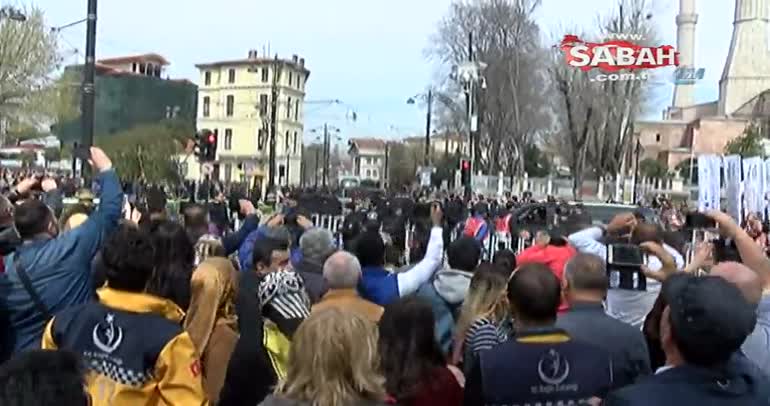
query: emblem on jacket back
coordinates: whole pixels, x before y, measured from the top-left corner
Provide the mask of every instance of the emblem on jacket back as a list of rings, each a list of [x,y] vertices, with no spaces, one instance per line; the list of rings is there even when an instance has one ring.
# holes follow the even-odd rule
[[[560,353],[553,349],[551,349],[541,357],[538,363],[538,373],[541,380],[545,383],[551,385],[559,385],[565,381],[569,377],[570,367],[569,362]]]
[[[108,313],[105,318],[105,321],[94,326],[92,337],[94,345],[103,352],[110,354],[116,350],[121,345],[123,337],[123,333],[122,328],[114,324],[114,314]]]

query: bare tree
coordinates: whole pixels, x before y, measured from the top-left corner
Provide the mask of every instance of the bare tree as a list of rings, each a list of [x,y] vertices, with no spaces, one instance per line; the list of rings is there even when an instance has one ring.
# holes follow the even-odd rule
[[[573,197],[577,200],[582,199],[582,186],[585,176],[586,160],[592,129],[596,121],[598,91],[586,73],[565,64],[560,51],[554,49],[549,70],[553,95],[553,111],[556,118],[557,129],[551,136],[550,142],[558,145],[571,172],[573,184]]]
[[[546,56],[540,42],[540,31],[532,15],[540,4],[540,0],[474,0],[469,2],[459,1],[453,2],[448,13],[441,22],[428,50],[428,55],[445,67],[458,65],[468,60],[468,34],[473,33],[473,50],[474,58],[488,64],[484,74],[487,86],[478,96],[479,115],[481,122],[476,146],[481,153],[477,155],[477,167],[493,172],[503,169],[512,172],[519,173],[523,172],[524,147],[532,142],[534,135],[549,123],[545,100],[544,84],[546,80],[541,64]],[[446,108],[440,117],[445,126],[459,127],[455,123],[467,123],[465,104],[461,102],[454,108]],[[462,91],[457,83],[441,80],[447,93]],[[461,127],[467,130],[467,124]]]
[[[645,109],[645,104],[656,84],[650,81],[638,80],[596,82],[603,96],[596,101],[601,102],[597,111],[598,115],[588,151],[591,168],[596,175],[602,177],[618,177],[617,181],[625,175],[625,165],[628,161],[627,156],[633,145],[633,123]],[[642,38],[639,42],[644,45],[657,45],[655,29],[651,21],[651,2],[647,0],[618,0],[616,9],[606,16],[598,17],[600,29],[599,36],[606,38],[614,34],[635,34]]]
[[[26,21],[16,21],[9,19],[0,19],[0,128],[1,136],[6,136],[3,131],[11,127],[34,127],[43,119],[50,118],[47,103],[43,102],[50,93],[51,75],[57,67],[59,60],[55,36],[45,24],[42,11],[34,8],[23,10],[26,17]]]

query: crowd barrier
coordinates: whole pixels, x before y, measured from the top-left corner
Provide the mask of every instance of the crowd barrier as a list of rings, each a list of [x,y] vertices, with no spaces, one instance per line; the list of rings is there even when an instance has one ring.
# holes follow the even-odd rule
[[[533,242],[531,238],[514,238],[508,233],[504,233],[496,232],[491,234],[488,238],[483,241],[483,260],[490,261],[494,259],[495,252],[501,250],[510,250],[517,255],[524,250],[532,245]],[[342,244],[341,228],[344,222],[344,216],[323,215],[317,214],[312,214],[311,219],[314,226],[326,229],[333,233],[338,244],[341,248]],[[404,259],[404,263],[409,263],[410,249],[414,235],[415,229],[414,225],[407,224],[405,231],[405,250],[403,254]],[[686,244],[684,259],[686,264],[690,263],[694,254],[694,241]],[[455,229],[450,232],[450,242],[462,236],[463,229],[460,224]]]

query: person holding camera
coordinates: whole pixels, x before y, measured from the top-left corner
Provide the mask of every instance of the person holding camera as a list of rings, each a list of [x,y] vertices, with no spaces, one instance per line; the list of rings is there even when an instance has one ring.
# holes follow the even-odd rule
[[[675,249],[662,242],[663,232],[657,225],[638,222],[633,213],[621,213],[614,217],[606,227],[594,226],[570,235],[568,239],[578,252],[596,255],[607,262],[610,281],[610,288],[607,295],[607,308],[608,314],[635,327],[641,328],[647,315],[653,307],[661,287],[660,281],[667,275],[684,269],[684,259]],[[634,264],[635,260],[615,266],[615,262],[621,262],[613,249],[615,245],[621,246],[624,252],[631,251],[632,256],[647,259]]]

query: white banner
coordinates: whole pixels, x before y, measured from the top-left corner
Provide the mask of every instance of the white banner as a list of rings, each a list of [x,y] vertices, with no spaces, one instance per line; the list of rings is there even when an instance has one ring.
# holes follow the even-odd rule
[[[770,204],[770,157],[764,163],[764,196],[765,197],[764,204],[765,210],[763,213],[765,219],[768,219],[769,210],[767,209]]]
[[[741,179],[742,175],[741,166],[741,157],[737,155],[724,156],[725,179],[726,199],[726,211],[731,216],[740,224],[742,217],[742,200]]]
[[[743,159],[743,173],[744,203],[746,213],[763,213],[765,208],[764,199],[764,163],[762,159],[757,157]]]
[[[721,157],[714,155],[700,155],[697,162],[698,168],[698,211],[716,210],[720,210],[720,203]]]

